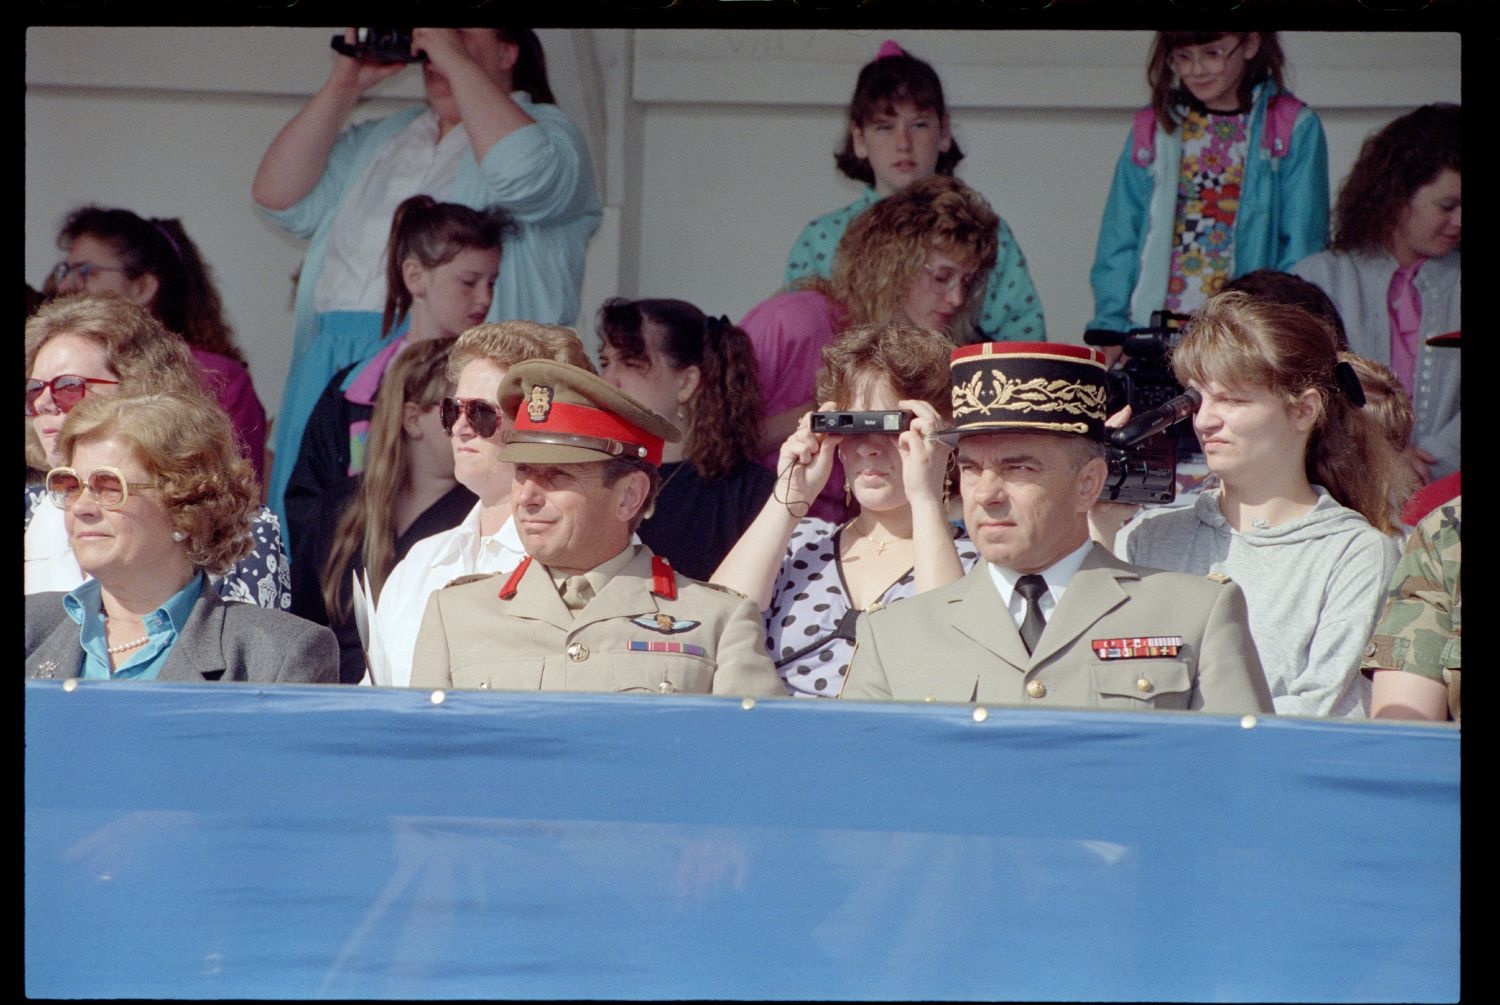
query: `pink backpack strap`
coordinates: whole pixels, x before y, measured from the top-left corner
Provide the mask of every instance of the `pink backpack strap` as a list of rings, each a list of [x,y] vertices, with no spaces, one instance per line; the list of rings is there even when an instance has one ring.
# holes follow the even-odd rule
[[[1284,157],[1290,152],[1292,135],[1297,117],[1304,104],[1292,94],[1278,94],[1270,101],[1263,130],[1262,144],[1273,157]]]
[[[1140,167],[1147,167],[1153,162],[1156,125],[1155,112],[1151,106],[1146,106],[1135,113],[1133,120],[1131,154],[1133,162]]]

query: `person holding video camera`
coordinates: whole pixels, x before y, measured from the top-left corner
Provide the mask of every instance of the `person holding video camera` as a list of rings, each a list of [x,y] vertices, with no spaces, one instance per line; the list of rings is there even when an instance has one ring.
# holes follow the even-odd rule
[[[807,414],[781,448],[776,487],[756,518],[710,579],[750,597],[763,612],[767,650],[791,695],[835,698],[842,688],[854,648],[854,620],[861,611],[874,610],[960,578],[977,559],[977,552],[946,517],[948,450],[930,437],[944,427],[951,408],[947,363],[954,345],[941,334],[896,321],[850,328],[824,350],[818,394],[829,432],[815,432]],[[835,456],[843,461],[845,497],[855,503],[852,519],[839,525],[807,514],[833,473]],[[853,432],[870,425],[885,428],[890,424],[900,432]]]
[[[1220,484],[1198,496],[1193,506],[1148,512],[1116,541],[1116,554],[1130,563],[1169,570],[1231,577],[1244,590],[1251,629],[1278,714],[1363,718],[1369,709],[1370,685],[1359,673],[1359,663],[1397,561],[1397,545],[1389,534],[1400,501],[1412,490],[1414,476],[1375,416],[1366,412],[1357,373],[1338,345],[1333,327],[1305,310],[1232,290],[1212,297],[1198,312],[1171,360],[1177,379],[1202,395],[1193,422],[1209,468]]]
[[[507,211],[518,227],[506,242],[488,318],[574,324],[587,246],[603,215],[585,137],[554,104],[540,42],[529,28],[413,28],[407,46],[410,60],[422,62],[426,104],[343,128],[354,107],[374,85],[402,70],[401,54],[339,55],[327,80],[280,132],[262,157],[251,192],[269,221],[310,243],[297,283],[294,349],[274,436],[275,456],[269,502],[276,510],[308,415],[333,374],[378,349],[385,284],[381,258],[387,227],[399,202],[419,192],[479,209],[493,204]],[[339,51],[362,53],[350,28]]]

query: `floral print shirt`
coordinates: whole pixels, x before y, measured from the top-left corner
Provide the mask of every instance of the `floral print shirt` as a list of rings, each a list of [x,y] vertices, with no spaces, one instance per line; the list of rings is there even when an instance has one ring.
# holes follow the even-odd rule
[[[1181,123],[1182,150],[1174,237],[1165,309],[1185,315],[1195,310],[1234,274],[1234,228],[1249,147],[1248,111],[1225,114],[1194,108]]]

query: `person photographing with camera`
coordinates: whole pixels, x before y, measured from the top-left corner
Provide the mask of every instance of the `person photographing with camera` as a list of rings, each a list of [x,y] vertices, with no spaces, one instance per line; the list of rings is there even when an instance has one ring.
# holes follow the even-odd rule
[[[417,193],[475,208],[498,205],[515,220],[517,231],[507,239],[487,320],[522,319],[545,323],[575,323],[587,244],[603,216],[584,136],[554,104],[539,39],[527,28],[410,28],[409,58],[422,63],[426,104],[344,127],[357,104],[376,84],[400,72],[406,64],[359,47],[358,29],[348,29],[328,78],[270,144],[256,172],[251,195],[270,222],[310,242],[297,284],[293,356],[275,435],[275,454],[290,466],[308,414],[333,373],[370,355],[378,346],[385,285],[381,257],[388,225],[398,204]],[[271,506],[278,509],[285,478],[272,475]]]
[[[825,349],[818,393],[822,411],[805,416],[781,449],[776,486],[759,514],[710,579],[747,595],[762,610],[768,651],[790,694],[807,697],[837,697],[854,651],[854,617],[960,578],[978,556],[964,535],[949,523],[945,511],[948,450],[931,437],[945,427],[951,405],[946,364],[953,345],[945,336],[901,322],[852,327]],[[832,476],[835,457],[841,459],[852,518],[841,524],[808,516],[809,508]],[[883,431],[860,431],[872,425]]]

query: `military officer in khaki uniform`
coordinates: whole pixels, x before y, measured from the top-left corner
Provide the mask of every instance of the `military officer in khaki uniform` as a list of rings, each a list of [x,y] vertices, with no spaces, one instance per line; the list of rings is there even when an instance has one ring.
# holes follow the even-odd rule
[[[951,363],[955,426],[940,438],[955,443],[967,531],[984,559],[963,579],[859,619],[856,650],[841,698],[928,700],[1039,707],[1120,710],[1179,709],[1226,713],[1272,712],[1271,697],[1251,639],[1243,595],[1232,582],[1130,566],[1090,541],[1087,514],[1102,490],[1109,469],[1101,448],[1106,396],[1103,356],[1094,349],[1047,343],[988,343],[955,349]]]
[[[563,363],[535,359],[513,366],[499,388],[500,405],[515,420],[500,456],[515,465],[514,512],[516,528],[529,557],[508,576],[482,577],[437,591],[430,597],[416,644],[411,679],[413,687],[748,695],[782,695],[785,690],[765,653],[761,620],[752,603],[738,594],[676,575],[666,561],[631,540],[634,530],[655,501],[663,440],[679,438],[676,428],[594,374]]]

